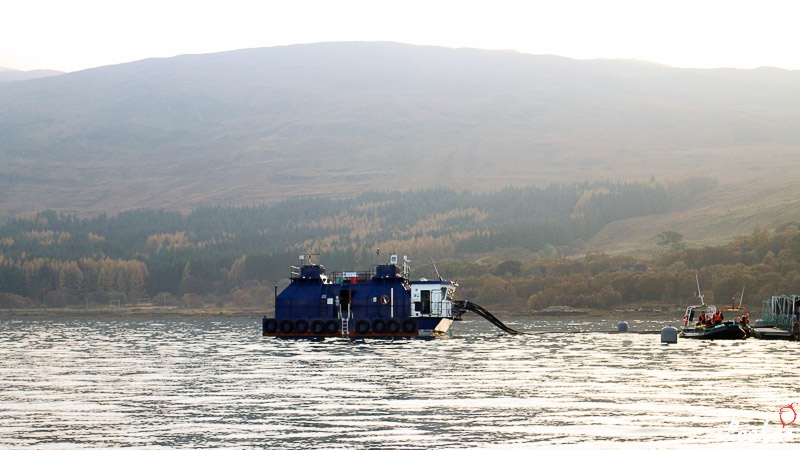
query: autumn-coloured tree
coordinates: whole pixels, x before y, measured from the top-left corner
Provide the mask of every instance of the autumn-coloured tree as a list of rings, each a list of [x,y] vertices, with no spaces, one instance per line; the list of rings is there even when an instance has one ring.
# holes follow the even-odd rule
[[[234,282],[243,280],[245,273],[246,255],[243,255],[235,260],[228,273],[228,280]]]

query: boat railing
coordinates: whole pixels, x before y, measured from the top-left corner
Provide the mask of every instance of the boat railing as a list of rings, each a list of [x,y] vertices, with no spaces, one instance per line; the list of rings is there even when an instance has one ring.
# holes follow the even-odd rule
[[[452,314],[452,302],[448,300],[443,301],[435,301],[431,302],[431,316],[438,317],[450,317]]]
[[[796,295],[787,296],[785,295],[778,295],[764,301],[762,305],[762,323],[767,326],[772,326],[787,330],[792,330],[796,317],[798,303],[800,300],[800,296]]]
[[[369,282],[374,275],[373,271],[345,271],[341,272],[333,272],[330,274],[328,279],[333,283],[338,284],[356,284]]]

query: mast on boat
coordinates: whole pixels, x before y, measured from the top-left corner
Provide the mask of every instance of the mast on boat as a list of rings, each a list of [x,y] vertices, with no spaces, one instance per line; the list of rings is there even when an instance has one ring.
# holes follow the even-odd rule
[[[703,294],[701,292],[699,283],[699,279],[697,273],[696,274],[697,290],[698,296],[701,301],[701,306],[705,306]]]

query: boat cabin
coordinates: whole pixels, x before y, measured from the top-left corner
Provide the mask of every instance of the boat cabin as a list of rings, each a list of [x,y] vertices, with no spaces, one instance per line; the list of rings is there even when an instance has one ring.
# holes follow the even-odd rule
[[[412,304],[411,317],[448,317],[452,316],[452,301],[456,285],[449,281],[429,281],[424,278],[410,283],[411,289],[411,300]]]
[[[703,325],[702,318],[711,319],[717,311],[716,307],[713,305],[695,305],[693,306],[688,306],[684,315],[683,326],[687,328],[691,328]]]

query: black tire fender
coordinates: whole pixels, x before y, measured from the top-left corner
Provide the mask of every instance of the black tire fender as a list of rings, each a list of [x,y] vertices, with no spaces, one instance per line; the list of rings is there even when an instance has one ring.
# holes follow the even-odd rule
[[[287,320],[282,320],[280,323],[280,332],[286,334],[292,333],[294,330],[294,325],[293,321],[286,319]]]
[[[314,320],[311,324],[311,332],[318,335],[324,333],[325,331],[325,324],[326,323],[321,320]]]
[[[325,324],[325,330],[327,334],[332,334],[330,335],[336,334],[341,331],[340,328],[340,324],[338,321],[334,320],[328,320]]]
[[[300,319],[295,322],[295,332],[300,334],[305,333],[308,331],[309,325],[307,321],[303,319]]]
[[[368,321],[366,320],[359,320],[356,324],[356,332],[359,334],[365,334],[369,333],[370,329],[370,325]]]
[[[386,328],[387,328],[386,322],[382,319],[376,319],[372,321],[372,329],[375,333],[382,334],[386,332]]]
[[[274,319],[267,319],[264,324],[263,329],[263,331],[270,334],[275,333],[278,329],[278,321]]]

